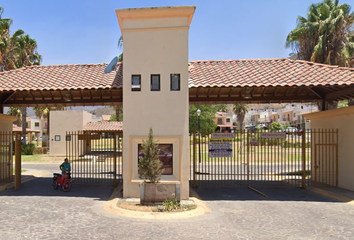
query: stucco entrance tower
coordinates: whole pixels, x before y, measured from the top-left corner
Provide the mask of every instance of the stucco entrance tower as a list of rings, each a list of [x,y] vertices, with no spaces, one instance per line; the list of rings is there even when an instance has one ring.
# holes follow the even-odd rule
[[[160,155],[164,158],[165,174],[161,178],[161,182],[180,183],[181,199],[189,199],[189,143],[188,139],[189,119],[188,63],[188,37],[189,27],[196,7],[170,7],[127,9],[118,9],[116,12],[124,42],[123,47],[124,58],[123,65],[123,105],[124,113],[123,118],[124,126],[123,149],[123,165],[124,197],[139,197],[139,179],[137,170],[139,153],[141,149],[142,140],[146,138],[150,127],[153,127],[154,134],[160,145]]]

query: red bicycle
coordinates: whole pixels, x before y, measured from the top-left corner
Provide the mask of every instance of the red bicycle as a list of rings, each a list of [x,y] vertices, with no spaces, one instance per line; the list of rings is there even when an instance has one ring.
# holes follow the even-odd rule
[[[58,187],[61,187],[64,192],[68,192],[71,188],[73,180],[70,177],[70,173],[69,175],[68,171],[64,171],[64,174],[60,175],[62,174],[54,173],[53,176],[53,183],[52,185],[54,189],[58,189]]]

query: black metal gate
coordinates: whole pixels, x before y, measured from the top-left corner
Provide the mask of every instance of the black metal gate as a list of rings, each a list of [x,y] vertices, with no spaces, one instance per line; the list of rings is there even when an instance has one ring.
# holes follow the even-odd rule
[[[232,155],[228,157],[211,157],[210,152],[211,132],[190,133],[190,161],[191,171],[190,179],[193,187],[251,187],[274,188],[300,187],[304,188],[311,184],[319,184],[329,186],[338,186],[337,164],[338,160],[337,152],[338,146],[338,133],[337,129],[328,129],[324,130],[309,130],[298,132],[284,133],[286,132],[269,132],[268,130],[246,131],[236,131],[234,138],[230,139],[232,143]]]
[[[69,160],[72,166],[72,176],[75,180],[75,184],[84,185],[96,185],[115,186],[122,181],[122,142],[123,132],[66,132],[66,156]]]

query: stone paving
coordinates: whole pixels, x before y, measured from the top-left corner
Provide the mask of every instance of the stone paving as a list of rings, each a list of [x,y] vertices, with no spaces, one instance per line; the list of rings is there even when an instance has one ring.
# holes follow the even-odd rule
[[[290,239],[354,239],[354,206],[299,189],[259,189],[270,197],[266,198],[248,189],[197,189],[198,193],[212,211],[200,217],[176,220],[149,220],[125,218],[107,213],[103,209],[113,191],[111,187],[92,187],[74,186],[70,192],[65,193],[61,190],[52,190],[51,185],[51,174],[24,183],[19,190],[9,189],[0,192],[0,239],[148,239]]]

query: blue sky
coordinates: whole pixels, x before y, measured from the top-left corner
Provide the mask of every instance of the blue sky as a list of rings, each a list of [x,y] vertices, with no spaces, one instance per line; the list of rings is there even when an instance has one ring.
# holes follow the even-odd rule
[[[285,49],[285,40],[287,35],[296,25],[296,19],[298,15],[305,16],[309,5],[319,0],[218,0],[164,0],[103,0],[99,1],[89,0],[62,0],[58,1],[48,0],[33,0],[29,1],[21,0],[2,0],[0,4],[4,9],[3,18],[9,17],[13,19],[12,31],[22,29],[38,42],[38,51],[43,57],[42,65],[90,63],[107,63],[115,56],[119,55],[122,50],[117,48],[117,40],[121,34],[114,9],[125,8],[173,6],[193,5],[197,7],[191,25],[189,37],[189,60],[218,60],[235,59],[278,58],[288,57],[291,49]],[[354,0],[341,1],[354,6]]]

